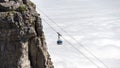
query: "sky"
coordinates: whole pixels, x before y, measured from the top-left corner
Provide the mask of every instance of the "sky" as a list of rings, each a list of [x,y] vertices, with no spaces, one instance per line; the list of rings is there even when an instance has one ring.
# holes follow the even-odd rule
[[[105,64],[110,68],[120,68],[120,44],[120,7],[119,9],[120,4],[120,0],[30,0],[32,1],[36,4],[37,10],[40,14],[41,18],[48,22],[55,30],[61,33],[64,38],[78,49],[88,57],[101,68],[106,68],[104,65],[97,60],[80,45],[81,44],[88,49],[93,54],[97,57]],[[47,44],[49,53],[50,53],[55,68],[98,68],[93,64],[75,49],[63,39],[63,45],[60,46],[56,44],[57,38],[57,34],[51,29],[49,25],[47,25],[44,21],[42,22]],[[59,26],[56,25],[49,20],[45,15],[45,14],[59,25]],[[73,37],[80,43],[80,44],[76,43],[77,42],[70,38]]]

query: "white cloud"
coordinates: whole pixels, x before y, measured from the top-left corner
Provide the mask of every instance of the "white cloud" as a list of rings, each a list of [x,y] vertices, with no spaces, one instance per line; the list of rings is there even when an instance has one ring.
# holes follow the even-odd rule
[[[52,19],[71,35],[86,47],[91,48],[88,50],[93,50],[92,52],[106,64],[112,68],[120,68],[120,53],[119,55],[120,49],[120,22],[119,24],[120,20],[120,8],[117,6],[120,6],[120,1],[118,0],[103,0],[105,1],[99,0],[58,0],[49,1],[51,0],[31,0],[34,1],[37,5],[37,7],[43,10],[43,12],[50,16]],[[44,26],[44,29],[48,45],[49,51],[50,53],[55,66],[55,68],[97,68],[87,60],[79,53],[63,40],[63,42],[64,42],[62,46],[57,46],[56,42],[57,38],[57,35],[43,22]],[[62,33],[65,38],[79,49],[81,49],[89,58],[94,60],[98,65],[102,66],[99,62],[93,59],[93,57],[87,53],[86,53],[84,49],[79,45],[63,32]],[[60,31],[58,27],[50,23],[52,22],[48,21],[55,29]],[[45,17],[41,12],[42,18],[46,18]]]
[[[92,42],[96,45],[101,46],[111,46],[111,45],[115,46],[119,46],[120,48],[120,40],[112,39],[98,39],[100,40],[95,40]]]

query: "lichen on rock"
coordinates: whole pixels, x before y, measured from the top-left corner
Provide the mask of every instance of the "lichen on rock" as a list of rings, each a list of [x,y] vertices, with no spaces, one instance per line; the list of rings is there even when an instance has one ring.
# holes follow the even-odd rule
[[[35,9],[35,4],[28,0],[1,0],[0,3],[0,68],[54,68],[52,63],[51,60],[50,56],[47,50],[47,48],[43,31],[41,19]]]

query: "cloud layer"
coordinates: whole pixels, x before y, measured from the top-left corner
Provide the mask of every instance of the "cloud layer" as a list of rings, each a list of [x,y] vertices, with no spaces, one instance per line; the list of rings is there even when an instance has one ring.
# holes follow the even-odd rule
[[[120,53],[119,55],[120,49],[120,8],[117,6],[120,6],[120,1],[118,0],[103,0],[105,1],[99,0],[51,0],[53,1],[47,0],[31,0],[37,4],[37,8],[38,8],[39,8],[57,23],[63,29],[69,33],[69,34],[86,47],[95,55],[99,58],[106,64],[111,68],[120,68]],[[55,68],[97,68],[92,64],[84,57],[72,47],[64,40],[64,44],[61,46],[56,45],[57,35],[52,29],[51,31],[50,27],[43,21],[47,44],[48,44],[48,48],[50,52],[52,59],[54,62]],[[87,56],[91,59],[98,65],[102,68],[106,68],[100,63],[93,57],[82,48],[82,46],[77,43],[72,39],[64,32],[59,29],[59,27],[54,24],[47,19],[44,15],[45,14],[40,13],[43,18],[58,31],[71,43],[76,47],[82,51]],[[37,9],[39,12],[40,12],[39,9]]]

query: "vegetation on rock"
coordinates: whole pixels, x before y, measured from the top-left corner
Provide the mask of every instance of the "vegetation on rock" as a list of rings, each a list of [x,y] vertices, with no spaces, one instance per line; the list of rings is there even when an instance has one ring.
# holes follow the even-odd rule
[[[26,11],[26,5],[22,4],[24,5],[19,6],[19,11],[22,12]]]
[[[42,27],[41,19],[35,9],[35,5],[31,2],[28,0],[19,0],[17,3],[16,0],[1,0],[0,3],[0,68],[54,68],[52,64],[51,59],[47,50],[45,39]]]

